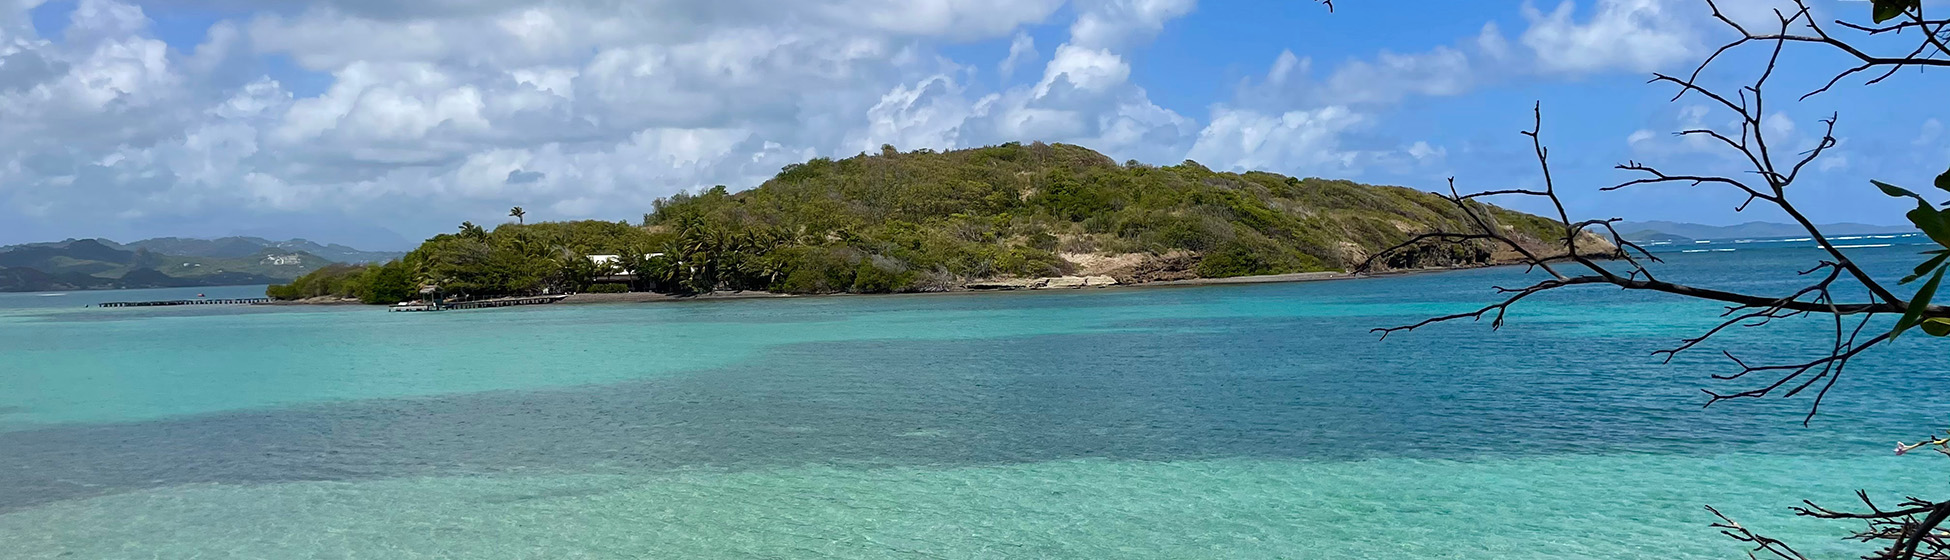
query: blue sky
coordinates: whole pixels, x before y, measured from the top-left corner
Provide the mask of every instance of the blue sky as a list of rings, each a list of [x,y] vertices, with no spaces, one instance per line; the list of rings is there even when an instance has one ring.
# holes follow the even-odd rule
[[[754,186],[785,164],[816,156],[846,156],[880,145],[942,149],[1016,141],[1072,142],[1124,159],[1167,164],[1190,158],[1209,166],[1439,189],[1451,175],[1467,190],[1533,186],[1541,179],[1523,136],[1533,103],[1542,102],[1555,175],[1574,216],[1729,223],[1782,218],[1762,211],[1733,212],[1741,197],[1719,189],[1667,186],[1601,194],[1598,189],[1633,177],[1611,166],[1634,159],[1686,172],[1738,173],[1730,154],[1668,135],[1684,126],[1726,126],[1731,115],[1644,81],[1653,71],[1684,72],[1727,36],[1699,0],[1578,0],[1562,3],[1341,0],[1335,12],[1298,0],[808,0],[786,4],[756,0],[436,0],[407,4],[378,0],[275,1],[6,0],[0,7],[0,243],[79,237],[263,235],[397,248],[465,220],[496,224],[513,204],[542,219],[637,219],[657,197],[709,185]],[[1837,111],[1841,143],[1791,193],[1816,220],[1899,224],[1902,205],[1874,193],[1867,178],[1920,186],[1950,166],[1950,133],[1940,99],[1947,74],[1907,72],[1867,90],[1855,83],[1800,103],[1794,99],[1844,67],[1846,60],[1813,48],[1794,51],[1770,98],[1769,126],[1777,146],[1799,150],[1818,138],[1819,119]],[[1777,0],[1721,0],[1735,18],[1759,22]],[[1821,19],[1859,18],[1863,2],[1815,1]],[[1729,86],[1754,69],[1749,57],[1718,66],[1708,77]],[[1536,201],[1503,200],[1507,206],[1540,212]]]

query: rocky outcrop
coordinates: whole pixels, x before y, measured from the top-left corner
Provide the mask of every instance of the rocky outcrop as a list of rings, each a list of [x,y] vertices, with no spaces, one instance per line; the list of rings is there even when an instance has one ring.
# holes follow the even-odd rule
[[[1106,272],[1123,284],[1134,284],[1165,281],[1189,280],[1200,277],[1194,270],[1198,263],[1198,256],[1189,252],[1175,251],[1167,254],[1150,257],[1132,266]]]

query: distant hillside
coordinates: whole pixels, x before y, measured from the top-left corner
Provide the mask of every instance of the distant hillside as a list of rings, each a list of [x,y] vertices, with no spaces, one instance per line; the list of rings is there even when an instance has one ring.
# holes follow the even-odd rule
[[[1614,226],[1626,239],[1637,242],[1653,242],[1657,241],[1676,242],[1707,239],[1750,239],[1805,236],[1807,232],[1800,225],[1756,221],[1730,226],[1720,226],[1664,221],[1646,221],[1642,222],[1619,222]],[[1884,226],[1854,223],[1834,223],[1817,226],[1827,235],[1860,235],[1910,233],[1917,230],[1909,226]]]
[[[364,251],[338,244],[323,245],[304,239],[276,241],[255,237],[227,237],[215,239],[204,239],[166,237],[137,241],[126,245],[127,250],[146,249],[152,252],[169,255],[224,258],[238,258],[256,254],[268,248],[307,253],[338,263],[356,264],[385,262],[403,256],[403,252],[386,252]]]
[[[34,291],[205,286],[219,285],[266,284],[287,281],[328,265],[331,261],[309,253],[272,247],[261,247],[252,252],[232,257],[189,256],[163,253],[143,248],[120,245],[108,240],[83,239],[13,246],[0,249],[0,291]]]

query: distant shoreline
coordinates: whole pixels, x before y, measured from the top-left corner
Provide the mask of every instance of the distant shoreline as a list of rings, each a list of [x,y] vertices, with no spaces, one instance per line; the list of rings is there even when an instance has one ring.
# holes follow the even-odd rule
[[[763,291],[726,291],[687,295],[647,292],[570,294],[553,305],[579,305],[694,302],[728,300],[854,296],[916,296],[927,295],[1086,291],[1101,289],[1125,289],[1316,282],[1399,276],[1475,269],[1510,265],[1500,265],[1422,268],[1363,274],[1329,271],[1214,278],[1198,278],[1131,283],[1079,286],[1061,285],[1044,287],[980,288],[958,287],[950,290],[866,294],[845,292],[814,294],[794,294]],[[267,306],[358,306],[387,307],[382,304],[367,304],[356,299],[326,296],[296,300],[274,301],[257,304]],[[1030,282],[1075,277],[1054,277],[1021,280],[1026,284]],[[88,291],[114,291],[110,290],[83,290]]]
[[[864,296],[906,296],[1023,293],[1057,293],[1078,291],[1180,287],[1317,282],[1379,278],[1480,269],[1504,265],[1408,269],[1365,274],[1329,271],[1214,278],[1203,278],[1096,286],[1004,289],[971,289],[965,288],[937,291],[872,294],[838,293],[816,294],[790,294],[761,291],[716,292],[692,295],[676,295],[648,292],[635,292],[616,294],[573,294],[554,305],[574,305],[675,302],[789,298]]]

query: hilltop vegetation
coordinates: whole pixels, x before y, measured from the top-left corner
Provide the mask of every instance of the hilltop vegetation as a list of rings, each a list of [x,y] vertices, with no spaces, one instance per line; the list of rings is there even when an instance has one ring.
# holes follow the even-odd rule
[[[529,224],[504,224],[491,231],[471,223],[464,223],[456,233],[437,235],[399,259],[375,265],[336,265],[319,269],[288,284],[270,286],[267,296],[289,300],[322,297],[353,298],[367,303],[386,304],[417,298],[420,284],[435,284],[449,297],[474,298],[587,290],[598,276],[607,272],[586,257],[590,255],[625,255],[620,264],[636,271],[655,268],[643,258],[658,241],[644,228],[622,222],[576,221]]]
[[[1349,269],[1376,252],[1420,232],[1463,227],[1464,215],[1450,203],[1424,191],[1321,179],[1299,179],[1268,173],[1218,173],[1193,162],[1161,167],[1115,161],[1081,146],[1013,144],[948,152],[883,150],[879,155],[815,160],[789,166],[759,187],[734,194],[723,187],[658,200],[639,226],[609,222],[505,224],[490,231],[467,223],[456,233],[436,236],[402,259],[383,266],[320,270],[322,276],[351,277],[394,266],[413,281],[437,284],[452,295],[476,297],[582,290],[610,271],[590,263],[587,254],[621,255],[616,269],[638,271],[637,287],[663,291],[766,290],[794,293],[941,291],[982,279],[1087,273],[1112,275],[1125,282]],[[1483,247],[1414,251],[1385,264],[1395,268],[1487,264],[1506,257]],[[1544,247],[1556,234],[1555,221],[1485,205],[1482,209],[1503,227]],[[339,294],[374,301],[390,299],[353,292]]]

